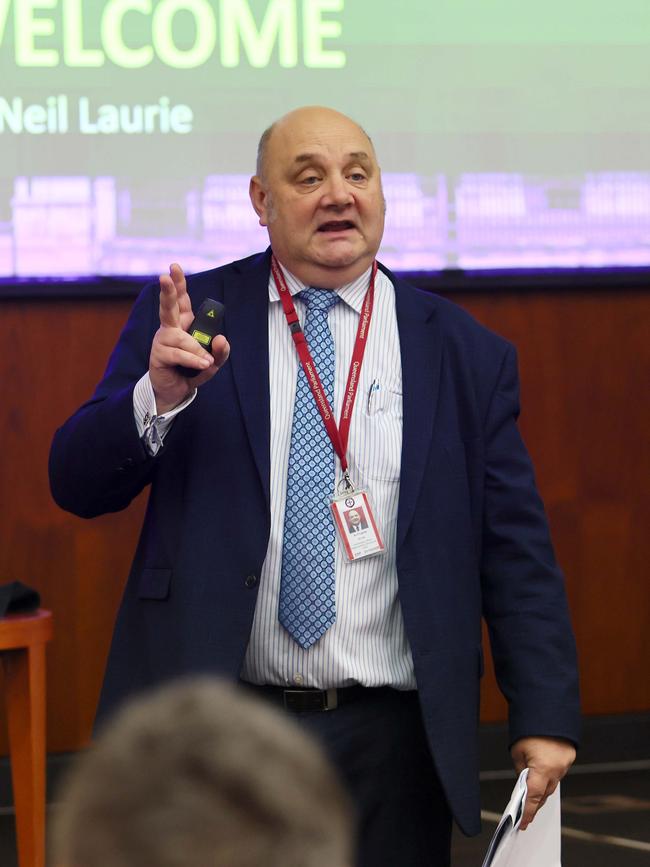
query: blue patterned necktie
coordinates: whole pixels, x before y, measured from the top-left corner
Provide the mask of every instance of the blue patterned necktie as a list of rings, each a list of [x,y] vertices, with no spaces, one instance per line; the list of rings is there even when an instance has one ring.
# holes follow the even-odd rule
[[[333,488],[334,451],[301,364],[299,364],[290,444],[284,529],[278,620],[301,647],[307,648],[314,644],[335,621],[335,531],[328,501]],[[307,305],[303,331],[329,403],[333,407],[335,358],[333,341],[327,321],[328,312],[340,299],[333,290],[309,288],[296,295]]]

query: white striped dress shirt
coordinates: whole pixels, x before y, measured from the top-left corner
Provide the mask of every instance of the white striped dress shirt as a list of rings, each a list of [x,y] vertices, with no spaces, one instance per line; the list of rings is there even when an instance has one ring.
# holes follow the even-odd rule
[[[286,486],[296,380],[299,362],[272,275],[269,282],[269,341],[271,429],[271,533],[261,576],[252,631],[242,673],[243,679],[260,684],[309,686],[323,689],[359,683],[369,686],[389,685],[404,689],[415,688],[413,664],[397,596],[397,576],[395,564],[396,524],[399,489],[402,435],[402,377],[393,285],[382,271],[377,271],[374,308],[351,425],[348,452],[351,478],[357,488],[367,488],[385,541],[386,554],[349,563],[338,538],[335,543],[336,622],[312,647],[303,650],[278,623],[278,612]],[[335,344],[335,416],[338,421],[361,310],[371,270],[338,291],[341,301],[329,312],[328,320]],[[331,490],[323,492],[324,497],[331,496],[341,475],[340,462],[333,458]],[[283,268],[292,296],[306,286]],[[306,309],[299,298],[295,303],[302,326]]]
[[[241,676],[251,683],[327,688],[360,683],[367,686],[389,685],[399,689],[416,688],[411,651],[406,636],[397,591],[395,556],[402,436],[402,385],[401,362],[393,285],[379,269],[376,276],[374,309],[351,424],[347,455],[351,479],[357,488],[368,489],[385,544],[385,554],[349,563],[338,538],[335,543],[336,623],[311,647],[303,650],[278,623],[278,612],[287,475],[295,388],[299,362],[272,275],[269,280],[270,457],[271,530],[262,571],[253,624]],[[361,310],[370,277],[370,269],[355,281],[337,290],[341,300],[329,313],[328,321],[335,345],[335,416],[338,421]],[[153,392],[147,375],[135,386],[134,409],[138,428],[152,454],[157,451],[174,416],[192,401],[192,397],[172,412],[157,418]],[[333,457],[331,490],[322,493],[330,497],[341,476],[340,461]],[[283,268],[292,296],[306,286]],[[305,305],[298,298],[295,303],[300,322],[304,324]]]

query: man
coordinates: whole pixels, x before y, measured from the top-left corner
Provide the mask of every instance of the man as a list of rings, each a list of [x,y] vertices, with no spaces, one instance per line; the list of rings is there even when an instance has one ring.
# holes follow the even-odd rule
[[[246,867],[352,867],[351,822],[348,802],[326,759],[314,741],[281,714],[230,685],[204,678],[170,685],[134,700],[117,714],[90,750],[79,757],[62,790],[54,821],[54,863],[59,867]]]
[[[346,514],[348,526],[351,533],[356,533],[368,528],[364,519],[363,521],[359,510],[351,509]]]
[[[123,508],[148,483],[152,488],[145,524],[118,619],[100,705],[100,714],[135,690],[186,672],[215,671],[249,682],[261,694],[284,704],[321,738],[355,798],[360,813],[361,865],[446,865],[449,859],[450,813],[467,834],[480,828],[477,740],[482,612],[488,623],[499,683],[509,702],[514,767],[531,767],[524,828],[574,760],[579,724],[575,652],[563,587],[528,457],[517,429],[518,389],[514,349],[454,305],[413,288],[373,263],[382,237],[385,205],[374,147],[360,126],[332,109],[312,107],[287,114],[262,135],[250,199],[270,238],[272,251],[186,279],[177,264],[160,281],[160,303],[152,286],[142,291],[96,393],[56,435],[51,456],[52,491],[60,505],[86,517]],[[186,333],[195,310],[207,295],[226,304],[225,336],[215,337],[209,354]],[[362,506],[374,527],[370,548],[357,560],[347,540],[334,538],[342,496],[345,509]],[[178,374],[177,364],[200,371],[192,380]]]

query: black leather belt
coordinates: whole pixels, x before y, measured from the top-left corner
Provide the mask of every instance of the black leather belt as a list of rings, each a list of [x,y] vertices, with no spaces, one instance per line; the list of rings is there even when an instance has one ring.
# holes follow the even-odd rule
[[[286,709],[294,713],[307,712],[330,711],[345,703],[355,700],[366,694],[372,693],[377,690],[359,685],[323,690],[304,688],[286,688],[278,686],[243,683],[245,687],[281,705]]]

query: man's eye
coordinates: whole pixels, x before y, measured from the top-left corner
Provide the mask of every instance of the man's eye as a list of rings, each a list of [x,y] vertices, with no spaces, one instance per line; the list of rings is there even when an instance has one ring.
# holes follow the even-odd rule
[[[361,172],[354,172],[349,175],[349,178],[354,182],[361,182],[366,180],[366,175]]]
[[[301,179],[299,183],[306,185],[313,185],[321,179],[317,176],[306,176]]]

